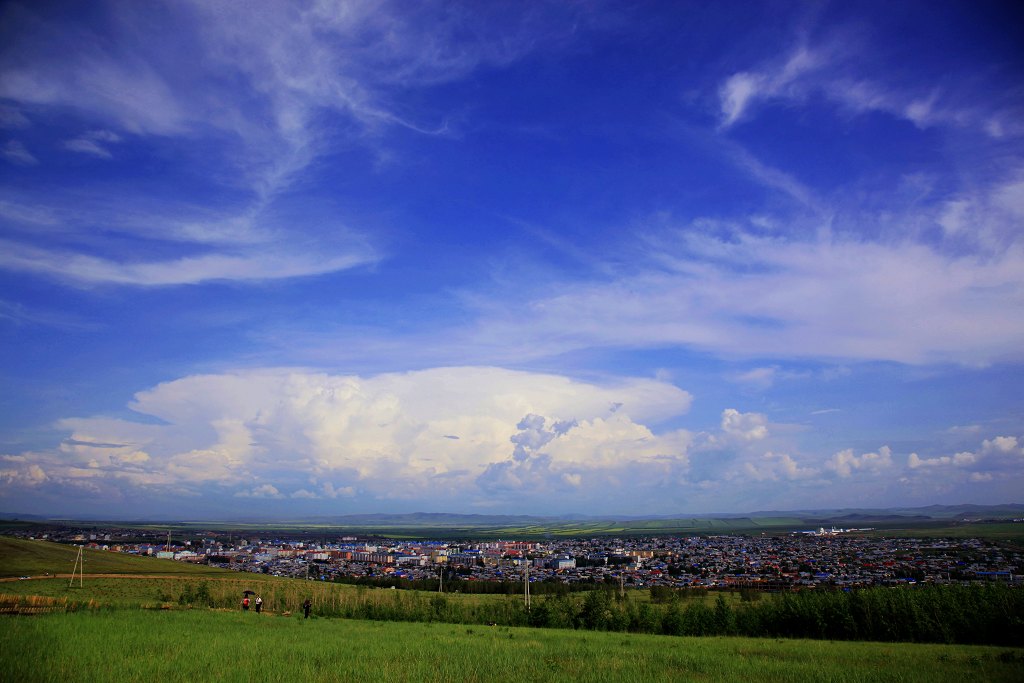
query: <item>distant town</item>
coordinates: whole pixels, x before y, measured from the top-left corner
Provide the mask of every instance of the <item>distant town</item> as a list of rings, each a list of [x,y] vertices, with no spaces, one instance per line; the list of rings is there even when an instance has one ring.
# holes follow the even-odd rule
[[[872,538],[863,534],[866,529],[820,529],[776,535],[746,536],[664,536],[533,541],[501,540],[480,542],[410,541],[352,535],[318,540],[244,536],[218,531],[192,533],[187,540],[177,540],[152,529],[52,529],[21,531],[15,535],[104,550],[221,567],[231,570],[321,581],[337,581],[401,587],[432,581],[441,590],[444,581],[465,587],[474,582],[519,583],[574,584],[611,584],[621,587],[658,587],[708,589],[742,588],[775,591],[814,587],[841,588],[926,583],[935,584],[998,581],[1020,585],[1024,569],[1024,554],[982,539]]]

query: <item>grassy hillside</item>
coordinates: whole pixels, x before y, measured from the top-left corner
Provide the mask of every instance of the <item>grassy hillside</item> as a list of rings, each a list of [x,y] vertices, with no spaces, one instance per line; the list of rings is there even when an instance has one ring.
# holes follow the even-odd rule
[[[70,574],[73,570],[79,547],[41,541],[20,539],[0,536],[0,577],[40,576],[46,574]],[[229,574],[226,570],[192,565],[186,563],[89,549],[84,549],[85,574],[127,574],[207,576]]]
[[[0,632],[0,666],[4,679],[26,682],[61,680],[94,681],[133,680],[185,681],[206,680],[241,681],[503,681],[578,681],[599,683],[677,681],[816,682],[820,681],[867,682],[1018,681],[1024,679],[1024,653],[1016,649],[962,646],[850,643],[734,638],[677,638],[628,634],[490,627],[289,618],[231,612],[187,611],[173,612],[119,611],[8,618]]]
[[[327,582],[299,580],[192,565],[186,563],[85,549],[85,580],[69,586],[69,578],[78,551],[77,547],[45,542],[0,537],[0,602],[36,596],[118,607],[154,607],[162,605],[205,604],[222,608],[236,608],[243,590],[253,590],[263,596],[267,611],[296,611],[308,596],[319,610],[335,613],[359,607],[374,611],[401,613],[423,605],[438,594],[412,591],[388,591]],[[488,611],[521,613],[522,599],[516,595],[444,595],[444,600],[466,618]],[[32,578],[28,580],[11,580],[23,576]]]

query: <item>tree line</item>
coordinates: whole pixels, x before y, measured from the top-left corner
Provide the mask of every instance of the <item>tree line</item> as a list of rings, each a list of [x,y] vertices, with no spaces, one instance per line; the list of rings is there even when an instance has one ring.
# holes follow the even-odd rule
[[[700,600],[687,604],[675,598],[658,604],[621,599],[612,591],[604,590],[589,592],[581,602],[558,596],[540,602],[531,610],[529,624],[536,626],[641,632],[691,636],[727,635],[842,640],[1008,645],[1024,646],[1024,591],[997,584],[978,586],[929,586],[910,588],[870,588],[848,591],[811,590],[779,595],[771,599],[731,606],[720,594],[710,607]]]
[[[740,600],[726,600],[721,592],[712,602],[695,597],[708,595],[701,589],[651,588],[648,601],[612,585],[591,585],[587,591],[572,592],[584,586],[539,582],[531,585],[532,609],[524,609],[522,598],[490,599],[436,592],[438,581],[401,586],[421,590],[380,590],[380,585],[369,586],[369,580],[353,580],[356,589],[340,590],[324,582],[300,582],[265,587],[266,609],[278,612],[296,609],[305,598],[311,596],[316,616],[399,621],[421,621],[617,631],[686,636],[736,635],[740,636],[1024,646],[1024,590],[997,583],[981,585],[920,585],[913,587],[873,587],[846,591],[818,589],[762,596],[753,590],[740,591]],[[203,582],[195,587],[186,584],[177,600],[182,605],[237,608],[237,587]],[[445,580],[445,588],[479,589],[520,594],[523,582],[494,583]],[[397,588],[402,579],[390,579]],[[169,596],[160,596],[165,602],[174,600]]]

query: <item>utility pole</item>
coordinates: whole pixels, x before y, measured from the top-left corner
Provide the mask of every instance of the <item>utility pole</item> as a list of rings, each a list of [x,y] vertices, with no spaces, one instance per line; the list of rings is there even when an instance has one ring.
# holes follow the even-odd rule
[[[441,564],[439,572],[439,593],[443,593],[443,582],[444,566],[445,565]]]
[[[529,568],[529,561],[524,552],[524,602],[526,610],[530,610],[531,606],[530,595]]]
[[[84,575],[84,555],[83,550],[84,546],[79,546],[70,582],[69,587],[73,587],[74,578],[77,571],[80,582],[80,588],[83,587]]]

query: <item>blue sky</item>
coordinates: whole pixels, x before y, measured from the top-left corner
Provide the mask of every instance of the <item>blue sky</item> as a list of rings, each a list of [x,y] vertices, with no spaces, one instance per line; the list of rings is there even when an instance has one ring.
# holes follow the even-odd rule
[[[1024,39],[1011,3],[751,2],[323,3],[8,2],[0,11],[0,382],[0,510],[25,513],[194,518],[425,511],[537,514],[668,514],[836,507],[1021,502],[1024,468]]]

